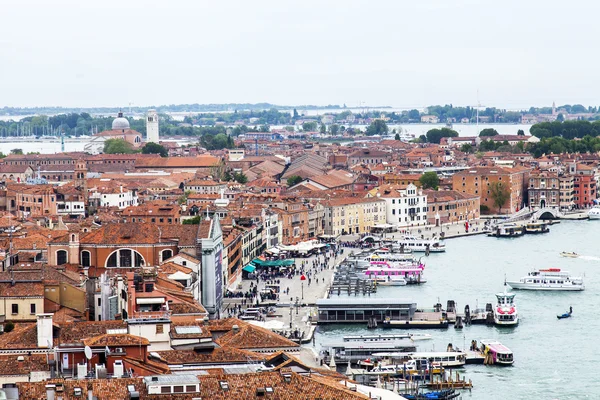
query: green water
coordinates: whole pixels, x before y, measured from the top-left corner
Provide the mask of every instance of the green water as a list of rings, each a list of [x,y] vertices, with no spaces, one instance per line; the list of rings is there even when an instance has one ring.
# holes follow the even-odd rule
[[[380,287],[374,296],[407,298],[416,301],[420,308],[430,308],[439,299],[444,306],[449,298],[456,301],[458,310],[462,311],[467,303],[474,309],[477,300],[480,307],[495,300],[495,293],[502,292],[505,274],[509,280],[518,279],[534,268],[562,268],[577,276],[585,276],[586,291],[580,292],[551,292],[515,291],[520,323],[514,328],[475,326],[466,327],[462,330],[428,330],[434,340],[416,342],[420,351],[444,351],[449,342],[461,348],[467,347],[472,339],[497,339],[513,351],[515,362],[513,367],[470,365],[459,371],[473,381],[474,389],[463,393],[461,399],[600,399],[600,344],[596,335],[600,328],[600,221],[566,221],[551,227],[550,233],[542,235],[529,235],[513,239],[502,239],[479,236],[446,240],[447,250],[445,254],[433,254],[426,258],[426,275],[428,282],[422,286]],[[350,334],[373,334],[362,325],[319,326],[316,344]],[[560,251],[574,251],[583,257],[576,259],[559,257]],[[569,306],[573,306],[573,318],[557,320],[556,315],[568,311]]]

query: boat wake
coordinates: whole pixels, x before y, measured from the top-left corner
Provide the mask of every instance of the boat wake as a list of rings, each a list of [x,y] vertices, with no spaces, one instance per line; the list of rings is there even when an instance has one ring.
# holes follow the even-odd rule
[[[590,256],[580,256],[577,258],[590,261],[600,261],[600,257]]]

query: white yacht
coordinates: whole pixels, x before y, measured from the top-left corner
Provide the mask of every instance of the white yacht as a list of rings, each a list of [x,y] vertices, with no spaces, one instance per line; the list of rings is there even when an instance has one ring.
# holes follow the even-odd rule
[[[506,290],[502,293],[496,294],[497,299],[497,303],[493,310],[494,324],[501,326],[513,326],[518,324],[518,314],[516,305],[514,301],[515,294],[506,292]]]
[[[564,271],[558,268],[552,268],[548,269],[542,269],[531,272],[526,276],[517,281],[507,281],[507,285],[514,289],[548,291],[581,291],[585,289],[583,278],[579,277],[572,277],[568,271]]]
[[[444,243],[436,239],[422,239],[412,236],[407,235],[401,239],[395,242],[394,247],[403,250],[409,249],[413,252],[445,252],[446,248]]]
[[[590,220],[600,219],[600,205],[595,205],[589,210],[587,214]]]

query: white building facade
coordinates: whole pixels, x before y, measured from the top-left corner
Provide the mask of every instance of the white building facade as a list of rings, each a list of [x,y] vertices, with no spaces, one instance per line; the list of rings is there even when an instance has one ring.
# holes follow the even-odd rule
[[[423,194],[422,190],[418,188],[413,184],[409,184],[406,189],[402,190],[396,189],[387,190],[383,189],[383,193],[379,193],[380,197],[386,201],[386,223],[401,227],[406,227],[423,225],[427,225],[427,196]]]

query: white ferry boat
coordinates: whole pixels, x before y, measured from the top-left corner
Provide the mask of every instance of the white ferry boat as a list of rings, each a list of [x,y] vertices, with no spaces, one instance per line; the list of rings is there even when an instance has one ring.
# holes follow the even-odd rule
[[[552,268],[548,269],[542,269],[531,272],[526,276],[517,281],[507,281],[507,285],[514,289],[527,290],[554,291],[581,291],[585,289],[583,278],[579,277],[572,277],[568,271],[564,271],[558,268]]]
[[[323,344],[325,362],[329,363],[333,356],[336,363],[345,363],[349,361],[354,364],[358,362],[372,357],[373,353],[384,352],[412,352],[416,351],[416,347],[413,341],[407,339],[401,340],[372,341],[341,341]]]
[[[590,220],[600,219],[600,205],[595,205],[589,210],[587,214]]]
[[[435,239],[422,239],[412,236],[407,235],[402,238],[394,243],[394,249],[398,248],[405,251],[407,249],[413,252],[428,252],[432,253],[437,252],[445,252],[446,250],[445,244],[439,240]]]
[[[450,368],[460,367],[466,364],[466,352],[381,352],[379,353],[373,353],[373,357],[383,360],[390,363],[401,362],[411,360],[426,360],[430,362],[438,364],[443,367]]]
[[[421,263],[390,263],[382,261],[375,261],[366,269],[365,274],[369,279],[381,282],[403,279],[406,284],[415,284],[426,283],[426,280],[423,276],[425,265]]]
[[[422,333],[408,333],[406,334],[390,334],[368,335],[351,335],[343,337],[343,341],[363,341],[367,342],[380,341],[388,341],[408,339],[415,341],[426,340],[431,340],[433,335]]]
[[[494,324],[501,326],[513,326],[518,324],[518,314],[516,305],[514,301],[515,294],[506,292],[506,290],[502,293],[496,294],[497,299],[497,303],[493,310]]]

